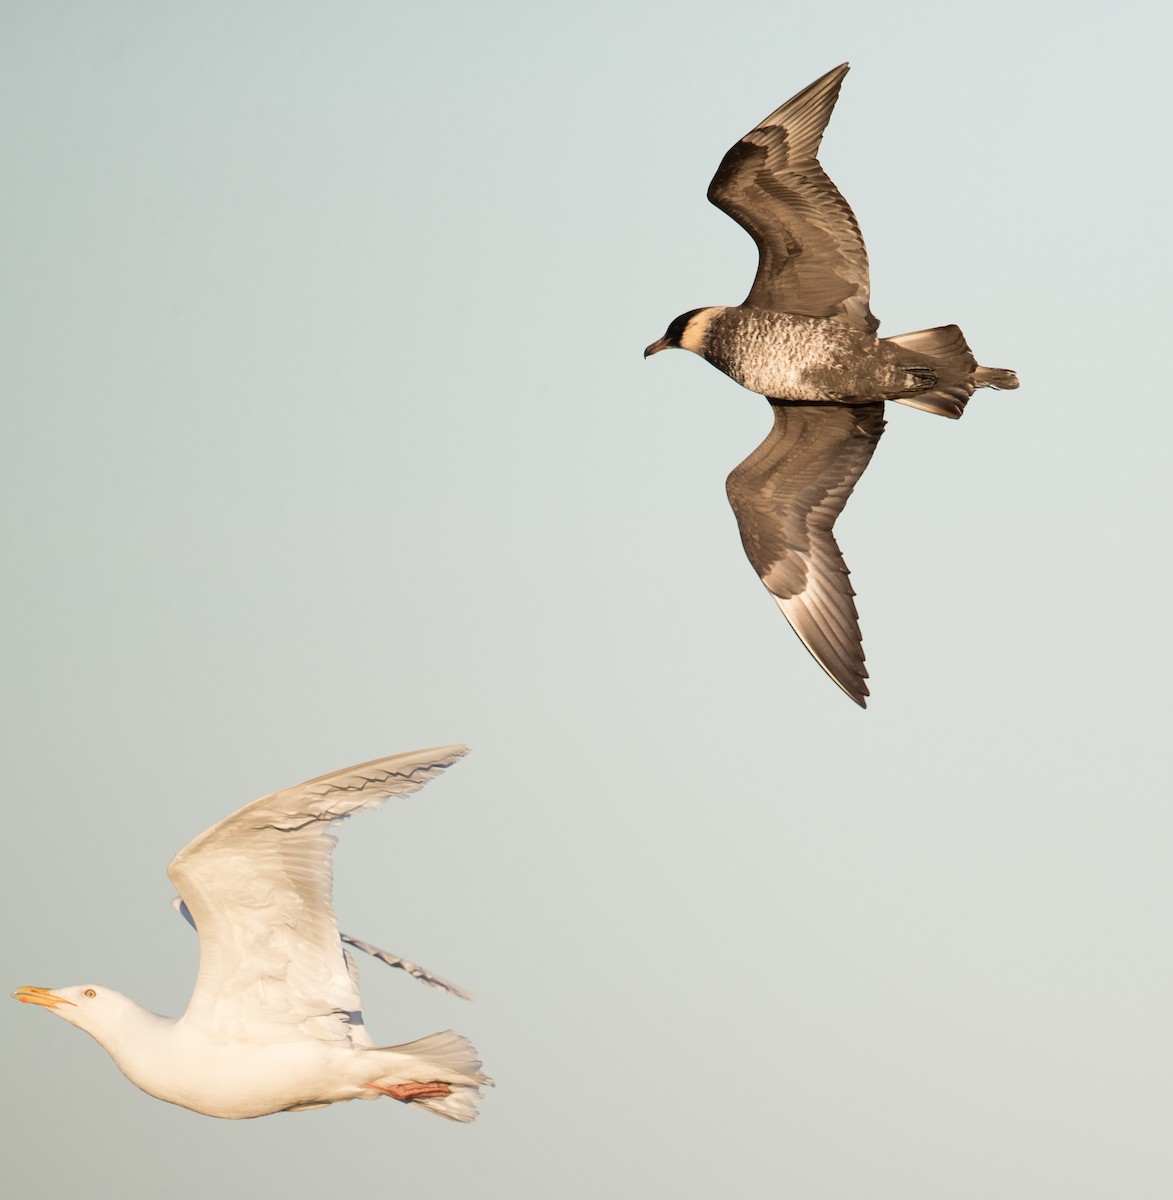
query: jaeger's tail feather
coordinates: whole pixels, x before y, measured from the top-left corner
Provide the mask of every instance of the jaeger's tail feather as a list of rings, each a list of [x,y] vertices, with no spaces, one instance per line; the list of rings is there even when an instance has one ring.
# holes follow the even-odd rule
[[[1003,390],[1012,390],[1019,387],[1019,381],[1014,371],[1007,369],[992,368],[979,366],[975,374],[975,382],[977,387],[990,387]]]
[[[932,389],[897,398],[899,403],[953,419],[959,418],[974,390],[979,387],[1010,389],[1018,387],[1018,380],[1013,371],[979,366],[957,325],[947,325],[882,339],[910,352],[910,367],[928,366],[937,377]]]

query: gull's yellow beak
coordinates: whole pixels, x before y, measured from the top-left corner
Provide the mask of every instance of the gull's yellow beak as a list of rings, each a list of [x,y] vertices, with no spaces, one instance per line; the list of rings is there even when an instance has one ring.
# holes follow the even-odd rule
[[[18,988],[12,992],[12,997],[22,1002],[52,1008],[63,1005],[75,1006],[73,1002],[63,997],[57,995],[47,988],[29,986]]]

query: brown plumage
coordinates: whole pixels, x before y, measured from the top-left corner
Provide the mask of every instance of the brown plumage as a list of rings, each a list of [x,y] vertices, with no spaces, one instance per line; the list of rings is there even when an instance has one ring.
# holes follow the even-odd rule
[[[1016,388],[1014,372],[978,366],[959,328],[949,325],[880,340],[870,303],[867,253],[853,212],[817,161],[817,150],[848,66],[833,69],[776,110],[727,152],[709,187],[708,199],[749,231],[759,250],[758,270],[750,292],[741,306],[697,308],[674,319],[664,336],[646,348],[644,357],[670,347],[696,352],[744,386],[769,398],[776,423],[767,438],[728,478],[727,490],[750,561],[803,643],[833,680],[862,707],[868,694],[861,635],[846,566],[831,529],[871,457],[884,427],[883,403],[888,399],[957,419],[976,387]]]

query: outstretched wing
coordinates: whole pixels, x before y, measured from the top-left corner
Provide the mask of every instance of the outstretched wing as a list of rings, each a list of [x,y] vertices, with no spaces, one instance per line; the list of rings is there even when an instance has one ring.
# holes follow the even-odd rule
[[[759,264],[754,284],[744,303],[748,306],[816,317],[834,317],[872,333],[879,324],[870,311],[868,259],[859,226],[848,204],[818,163],[816,154],[848,66],[844,64],[832,70],[776,110],[728,151],[709,187],[708,199],[750,232],[759,250]]]
[[[834,681],[862,707],[868,694],[861,635],[847,568],[831,530],[871,457],[884,428],[883,401],[859,406],[786,404],[774,401],[774,427],[759,447],[727,477],[727,495],[737,518],[746,555],[805,646]]]
[[[463,746],[451,746],[393,756],[348,768],[257,800],[207,830],[176,855],[167,871],[200,936],[200,970],[185,1019],[228,1039],[281,1040],[307,1035],[330,1041],[350,1041],[348,1022],[361,1019],[359,991],[348,969],[332,905],[332,827],[359,809],[378,807],[390,797],[413,793],[468,752]]]

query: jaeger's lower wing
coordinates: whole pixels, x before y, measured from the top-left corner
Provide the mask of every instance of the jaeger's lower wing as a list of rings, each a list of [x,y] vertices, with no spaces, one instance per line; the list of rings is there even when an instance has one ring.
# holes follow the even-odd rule
[[[796,633],[826,672],[858,704],[866,707],[867,679],[861,635],[848,570],[832,532],[834,523],[871,458],[885,425],[882,401],[863,405],[801,404],[772,400],[775,425],[762,444],[727,477],[727,495],[738,521],[745,553]]]

